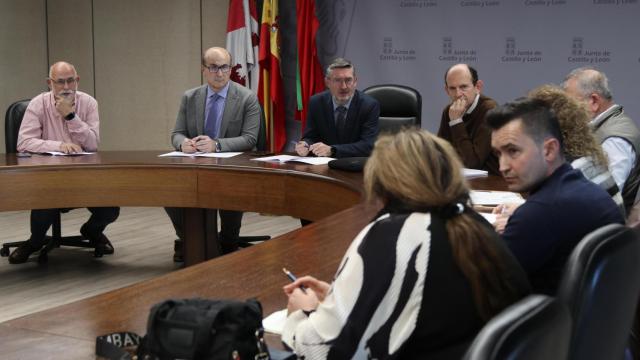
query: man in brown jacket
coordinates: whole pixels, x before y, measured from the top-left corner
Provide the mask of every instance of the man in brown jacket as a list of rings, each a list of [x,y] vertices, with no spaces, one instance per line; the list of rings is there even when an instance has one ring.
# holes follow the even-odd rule
[[[477,71],[472,67],[466,64],[456,64],[448,69],[445,75],[445,90],[452,102],[443,110],[438,136],[451,142],[461,158],[465,167],[469,168],[487,170],[490,174],[499,175],[499,168],[498,161],[491,151],[491,131],[485,123],[485,115],[491,109],[497,106],[494,100],[481,94],[483,86],[483,81],[478,79]]]

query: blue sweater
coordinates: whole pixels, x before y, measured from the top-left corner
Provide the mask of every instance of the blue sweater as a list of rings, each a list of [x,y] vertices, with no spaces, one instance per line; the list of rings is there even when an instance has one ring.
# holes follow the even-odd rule
[[[611,197],[602,189],[588,180],[577,170],[572,169],[570,165],[565,163],[533,190],[525,203],[516,210],[508,221],[503,238],[528,275],[534,291],[551,295],[555,294],[566,261],[574,248],[585,235],[598,228],[611,223],[624,223],[624,219]]]

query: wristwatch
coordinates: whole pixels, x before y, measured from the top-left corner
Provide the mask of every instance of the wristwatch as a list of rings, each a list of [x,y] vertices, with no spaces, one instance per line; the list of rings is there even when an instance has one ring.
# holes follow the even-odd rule
[[[66,116],[63,118],[68,121],[73,119],[75,118],[75,114],[76,113],[72,112],[70,113]]]
[[[336,148],[335,146],[331,146],[330,149],[331,149],[330,151],[330,155],[331,157],[335,156],[336,152]]]
[[[221,145],[219,141],[215,140],[215,152],[221,152]]]

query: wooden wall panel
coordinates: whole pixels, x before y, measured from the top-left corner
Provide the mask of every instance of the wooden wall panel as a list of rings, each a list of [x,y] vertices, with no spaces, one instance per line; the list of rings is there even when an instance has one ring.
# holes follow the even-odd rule
[[[0,50],[3,55],[0,61],[0,75],[4,83],[0,90],[0,111],[2,115],[9,104],[17,99],[30,98],[47,89],[45,82],[49,66],[55,61],[66,60],[75,65],[81,78],[80,88],[98,99],[101,122],[101,150],[170,150],[170,132],[174,125],[181,96],[185,91],[201,84],[200,58],[202,50],[211,46],[225,46],[228,0],[2,0],[0,4]],[[4,152],[4,127],[0,127],[0,152]]]
[[[199,62],[200,54],[200,2],[196,0],[146,0],[140,1],[118,0],[94,0],[95,68],[96,96],[100,104],[101,118],[101,150],[119,150],[170,149],[169,133],[174,124],[181,94],[186,90],[200,84]]]
[[[215,46],[226,47],[226,35],[228,6],[229,0],[202,0],[202,48],[205,49]]]
[[[0,116],[4,125],[4,115],[8,106],[16,100],[30,98],[47,89],[46,78],[48,69],[47,58],[46,0],[1,0],[0,5],[0,55],[0,77],[2,81],[0,88]],[[5,153],[4,126],[0,126],[0,152]]]
[[[85,0],[47,0],[47,7],[49,56],[47,61],[50,65],[63,60],[74,64],[80,78],[79,90],[94,95],[93,51],[93,36],[92,29],[93,23],[92,2]]]

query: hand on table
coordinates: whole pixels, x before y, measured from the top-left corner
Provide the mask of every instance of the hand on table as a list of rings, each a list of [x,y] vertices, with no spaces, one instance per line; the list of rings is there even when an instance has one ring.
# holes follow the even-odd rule
[[[304,141],[298,141],[295,146],[295,150],[298,155],[301,156],[307,156],[309,153],[309,145]]]
[[[82,147],[79,145],[72,143],[62,143],[60,146],[60,151],[67,154],[78,153],[83,151]]]
[[[309,148],[309,151],[313,153],[315,155],[321,157],[326,157],[331,156],[331,146],[325,144],[321,142],[320,142],[312,144]]]

